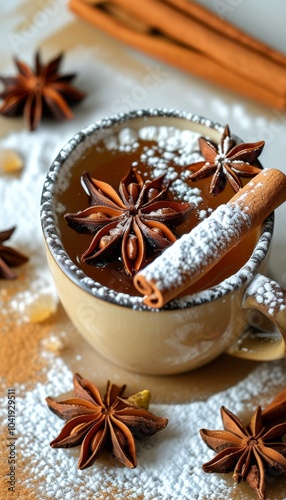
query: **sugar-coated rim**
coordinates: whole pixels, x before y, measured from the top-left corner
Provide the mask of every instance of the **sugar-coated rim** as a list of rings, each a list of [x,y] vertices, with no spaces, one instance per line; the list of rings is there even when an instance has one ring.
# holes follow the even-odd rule
[[[105,132],[115,125],[119,125],[131,120],[146,117],[163,117],[184,119],[191,122],[208,127],[222,133],[224,129],[222,125],[200,116],[183,111],[168,109],[143,109],[111,116],[98,121],[88,126],[75,135],[61,150],[49,169],[44,183],[41,200],[41,220],[44,237],[53,258],[65,274],[76,284],[89,293],[100,299],[119,305],[139,310],[153,310],[143,304],[143,297],[120,293],[100,284],[89,277],[71,261],[61,242],[59,232],[55,222],[53,203],[53,196],[59,171],[67,161],[75,162],[81,155],[86,150],[101,139]],[[255,272],[266,256],[270,247],[273,232],[274,218],[273,214],[267,218],[264,224],[262,233],[250,258],[239,271],[212,288],[172,301],[163,308],[166,309],[182,309],[208,302],[223,296],[244,284],[250,282]]]

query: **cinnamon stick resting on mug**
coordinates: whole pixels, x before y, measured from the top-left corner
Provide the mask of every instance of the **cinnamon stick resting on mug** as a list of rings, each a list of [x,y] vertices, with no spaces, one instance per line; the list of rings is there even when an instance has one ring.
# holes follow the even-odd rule
[[[229,251],[234,247],[248,234],[260,224],[280,205],[286,201],[286,174],[276,169],[265,169],[234,195],[228,203],[221,205],[207,218],[200,223],[189,233],[185,234],[150,264],[136,274],[133,281],[139,292],[145,295],[143,301],[148,307],[162,308],[166,303],[175,298],[205,274]]]

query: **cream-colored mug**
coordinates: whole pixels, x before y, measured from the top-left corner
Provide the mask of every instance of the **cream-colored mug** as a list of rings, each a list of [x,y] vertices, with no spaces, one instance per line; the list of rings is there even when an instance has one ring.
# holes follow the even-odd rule
[[[100,141],[127,127],[137,131],[142,125],[175,127],[181,130],[193,130],[215,142],[219,141],[224,127],[186,112],[170,110],[141,110],[107,118],[90,125],[72,138],[63,148],[49,169],[43,188],[41,204],[41,218],[49,265],[62,303],[69,317],[83,337],[101,354],[118,365],[138,373],[160,375],[181,373],[204,365],[224,352],[244,358],[256,360],[273,360],[286,356],[286,295],[280,285],[265,276],[272,237],[274,220],[273,214],[265,221],[258,241],[250,258],[238,272],[210,289],[171,302],[160,311],[149,309],[143,305],[141,296],[131,296],[110,290],[85,275],[70,258],[63,246],[58,226],[58,197],[66,182],[68,172],[85,152]],[[253,310],[259,311],[278,327],[278,333],[254,335],[249,323],[254,316]]]

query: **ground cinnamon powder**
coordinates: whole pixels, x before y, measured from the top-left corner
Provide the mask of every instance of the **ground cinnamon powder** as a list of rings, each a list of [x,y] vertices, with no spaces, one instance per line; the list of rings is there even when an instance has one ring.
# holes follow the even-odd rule
[[[11,306],[11,300],[18,285],[10,285],[0,291],[1,310],[0,313],[0,341],[1,345],[0,356],[0,364],[1,368],[0,373],[2,379],[2,383],[7,387],[17,384],[25,384],[25,391],[32,389],[37,382],[44,380],[44,368],[47,363],[46,359],[39,355],[39,348],[41,340],[45,338],[49,333],[52,327],[53,321],[49,320],[40,324],[33,324],[23,321],[19,312],[14,310]]]

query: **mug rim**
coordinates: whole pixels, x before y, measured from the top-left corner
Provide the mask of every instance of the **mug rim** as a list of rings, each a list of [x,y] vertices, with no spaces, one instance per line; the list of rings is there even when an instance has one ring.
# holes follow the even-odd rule
[[[184,111],[164,108],[150,109],[136,110],[109,116],[87,126],[73,136],[62,148],[48,170],[43,187],[40,204],[40,213],[42,229],[45,241],[53,259],[67,277],[82,289],[97,298],[118,305],[138,310],[159,311],[143,304],[143,296],[134,296],[124,293],[115,291],[97,282],[84,273],[70,258],[62,244],[54,215],[53,199],[59,172],[72,155],[75,162],[80,156],[82,152],[86,150],[93,144],[89,139],[106,131],[112,129],[115,124],[120,125],[135,119],[147,117],[178,118],[212,129],[220,133],[224,130],[223,126],[207,118]],[[249,283],[270,249],[274,226],[274,212],[263,223],[261,234],[247,262],[236,272],[218,284],[202,291],[173,300],[164,306],[160,311],[188,308],[215,300],[237,289],[243,285]],[[241,139],[233,135],[237,141],[241,143]],[[86,148],[84,142],[88,142]]]

